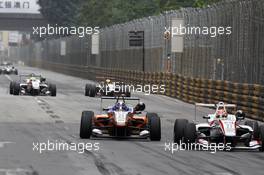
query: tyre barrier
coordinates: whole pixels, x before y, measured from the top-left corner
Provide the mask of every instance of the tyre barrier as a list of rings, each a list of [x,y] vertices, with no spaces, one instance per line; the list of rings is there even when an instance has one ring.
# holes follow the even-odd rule
[[[113,69],[98,67],[86,66],[72,65],[57,63],[36,61],[28,63],[28,65],[43,68],[57,72],[98,81],[104,79],[108,78],[116,82],[123,82],[127,84],[134,85],[165,85],[165,93],[157,93],[160,94],[175,98],[192,104],[197,102],[202,103],[216,103],[220,101],[237,104],[238,108],[243,110],[248,115],[247,117],[261,121],[264,121],[264,86],[257,84],[245,84],[226,81],[197,78],[184,77],[184,76],[171,73],[159,72],[146,72],[130,70]]]

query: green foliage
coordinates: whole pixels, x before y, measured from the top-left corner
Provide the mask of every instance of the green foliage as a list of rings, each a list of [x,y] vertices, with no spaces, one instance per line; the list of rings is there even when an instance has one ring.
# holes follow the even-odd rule
[[[112,24],[125,22],[130,20],[147,16],[155,14],[159,13],[158,12],[159,7],[155,0],[89,0],[84,3],[84,4],[80,10],[79,17],[79,21],[81,24],[92,25],[96,25],[103,26],[112,25]]]
[[[82,0],[38,0],[38,4],[39,4],[41,8],[40,10],[43,15],[50,23],[62,25],[71,25],[76,24],[76,14],[78,10],[79,12],[79,8]]]
[[[139,18],[153,15],[157,15],[165,11],[178,9],[182,7],[204,7],[210,4],[220,1],[221,0],[39,0],[39,5],[40,3],[42,13],[50,22],[62,25],[77,25],[98,26],[102,27],[124,22]]]

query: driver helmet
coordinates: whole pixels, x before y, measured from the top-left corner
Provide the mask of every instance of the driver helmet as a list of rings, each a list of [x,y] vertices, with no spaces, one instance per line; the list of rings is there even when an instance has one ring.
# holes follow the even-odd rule
[[[106,83],[108,84],[112,82],[111,81],[110,79],[106,79]]]
[[[30,81],[35,81],[37,79],[34,77],[30,77]]]
[[[227,112],[223,109],[219,109],[216,113],[216,118],[226,118],[227,116]]]
[[[113,108],[115,110],[121,110],[128,111],[129,109],[124,102],[117,102]]]

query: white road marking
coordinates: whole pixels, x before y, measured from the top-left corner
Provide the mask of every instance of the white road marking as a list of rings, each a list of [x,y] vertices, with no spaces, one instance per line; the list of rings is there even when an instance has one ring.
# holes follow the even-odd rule
[[[16,169],[0,169],[0,173],[5,173],[5,175],[25,175],[33,172],[30,170],[18,168]]]
[[[15,142],[11,142],[5,141],[4,142],[0,142],[0,148],[4,148],[6,146],[4,145],[10,144]]]
[[[8,80],[13,81],[13,80],[9,75],[5,75],[5,76]]]

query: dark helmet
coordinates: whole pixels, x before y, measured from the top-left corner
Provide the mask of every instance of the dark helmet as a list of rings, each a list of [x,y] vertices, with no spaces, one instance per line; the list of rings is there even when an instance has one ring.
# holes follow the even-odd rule
[[[142,102],[139,103],[135,106],[134,111],[144,111],[145,109],[145,104]]]
[[[246,117],[245,113],[241,110],[238,110],[235,115],[238,120],[244,119]]]

